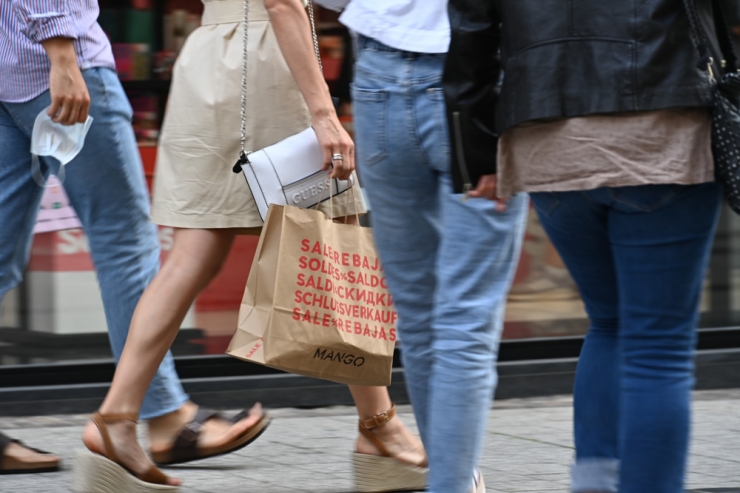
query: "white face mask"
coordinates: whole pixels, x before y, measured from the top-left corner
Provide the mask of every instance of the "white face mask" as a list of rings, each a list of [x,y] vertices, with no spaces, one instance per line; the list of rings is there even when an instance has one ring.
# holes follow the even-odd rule
[[[41,173],[38,156],[51,156],[60,162],[58,177],[61,182],[64,178],[64,166],[77,156],[83,147],[86,135],[94,119],[89,116],[85,122],[72,125],[64,125],[53,122],[48,113],[48,107],[38,114],[35,121],[31,137],[32,171],[35,180],[41,186],[46,186],[46,180]]]

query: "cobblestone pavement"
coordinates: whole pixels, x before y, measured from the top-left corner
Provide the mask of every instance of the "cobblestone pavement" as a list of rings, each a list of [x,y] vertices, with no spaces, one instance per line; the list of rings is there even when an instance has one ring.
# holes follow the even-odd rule
[[[170,473],[184,479],[183,493],[282,493],[287,492],[352,493],[350,456],[355,436],[356,419],[350,406],[312,410],[278,409],[270,411],[275,419],[269,430],[257,442],[237,453],[168,469]],[[481,464],[489,493],[506,492],[568,492],[568,470],[573,456],[571,397],[496,401],[490,416]],[[740,493],[740,390],[726,391],[704,391],[695,393],[693,440],[687,488],[694,493]],[[0,476],[0,492],[68,492],[72,477],[71,467],[77,449],[81,448],[80,435],[85,416],[48,416],[23,418],[0,418],[0,429],[35,446],[62,454],[66,468],[56,474]],[[400,407],[400,417],[411,426],[415,425],[410,407]]]

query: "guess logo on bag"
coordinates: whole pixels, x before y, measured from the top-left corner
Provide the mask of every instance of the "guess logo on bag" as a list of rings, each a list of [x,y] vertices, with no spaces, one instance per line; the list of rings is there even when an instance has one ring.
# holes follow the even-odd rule
[[[294,206],[302,208],[309,208],[316,205],[322,199],[329,199],[329,194],[328,190],[330,186],[329,170],[315,173],[289,185],[285,186],[284,190],[288,204]]]

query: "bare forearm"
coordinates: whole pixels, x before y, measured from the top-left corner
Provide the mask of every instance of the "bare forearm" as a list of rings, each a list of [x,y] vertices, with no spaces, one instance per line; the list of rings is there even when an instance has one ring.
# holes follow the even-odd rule
[[[54,37],[41,41],[51,63],[50,78],[50,88],[51,104],[48,113],[56,122],[69,125],[76,123],[84,123],[88,116],[90,99],[86,84],[78,66],[72,38]]]
[[[324,169],[332,168],[330,176],[344,180],[348,179],[355,167],[354,156],[354,145],[338,119],[332,103],[328,88],[317,62],[314,51],[309,20],[300,0],[265,0],[265,5],[269,13],[272,26],[282,53],[311,113],[312,125],[321,146],[324,158]]]
[[[77,65],[76,56],[72,39],[57,37],[42,41],[41,43],[46,52],[48,57],[52,64],[71,65]]]
[[[284,57],[308,106],[309,110],[314,121],[331,115],[335,113],[327,85],[319,68],[314,51],[310,25],[300,0],[264,0],[266,5],[276,37]]]

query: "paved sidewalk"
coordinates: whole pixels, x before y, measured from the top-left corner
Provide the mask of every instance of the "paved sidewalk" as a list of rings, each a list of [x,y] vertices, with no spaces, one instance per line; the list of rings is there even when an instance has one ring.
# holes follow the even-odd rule
[[[275,419],[270,429],[257,442],[238,453],[169,469],[170,473],[184,479],[183,493],[282,493],[287,492],[352,493],[350,459],[356,424],[353,407],[338,407],[313,410],[279,409],[271,411]],[[567,492],[569,481],[568,469],[573,457],[571,397],[497,401],[490,416],[485,448],[481,463],[489,493],[506,492]],[[702,391],[695,394],[694,436],[687,488],[696,493],[740,493],[740,390],[726,391]],[[0,492],[68,492],[72,477],[71,467],[76,449],[81,448],[80,435],[85,416],[54,416],[23,418],[0,418],[0,429],[35,446],[54,451],[65,458],[65,470],[58,473],[0,477]],[[400,416],[413,427],[413,416],[409,407],[402,407]]]

